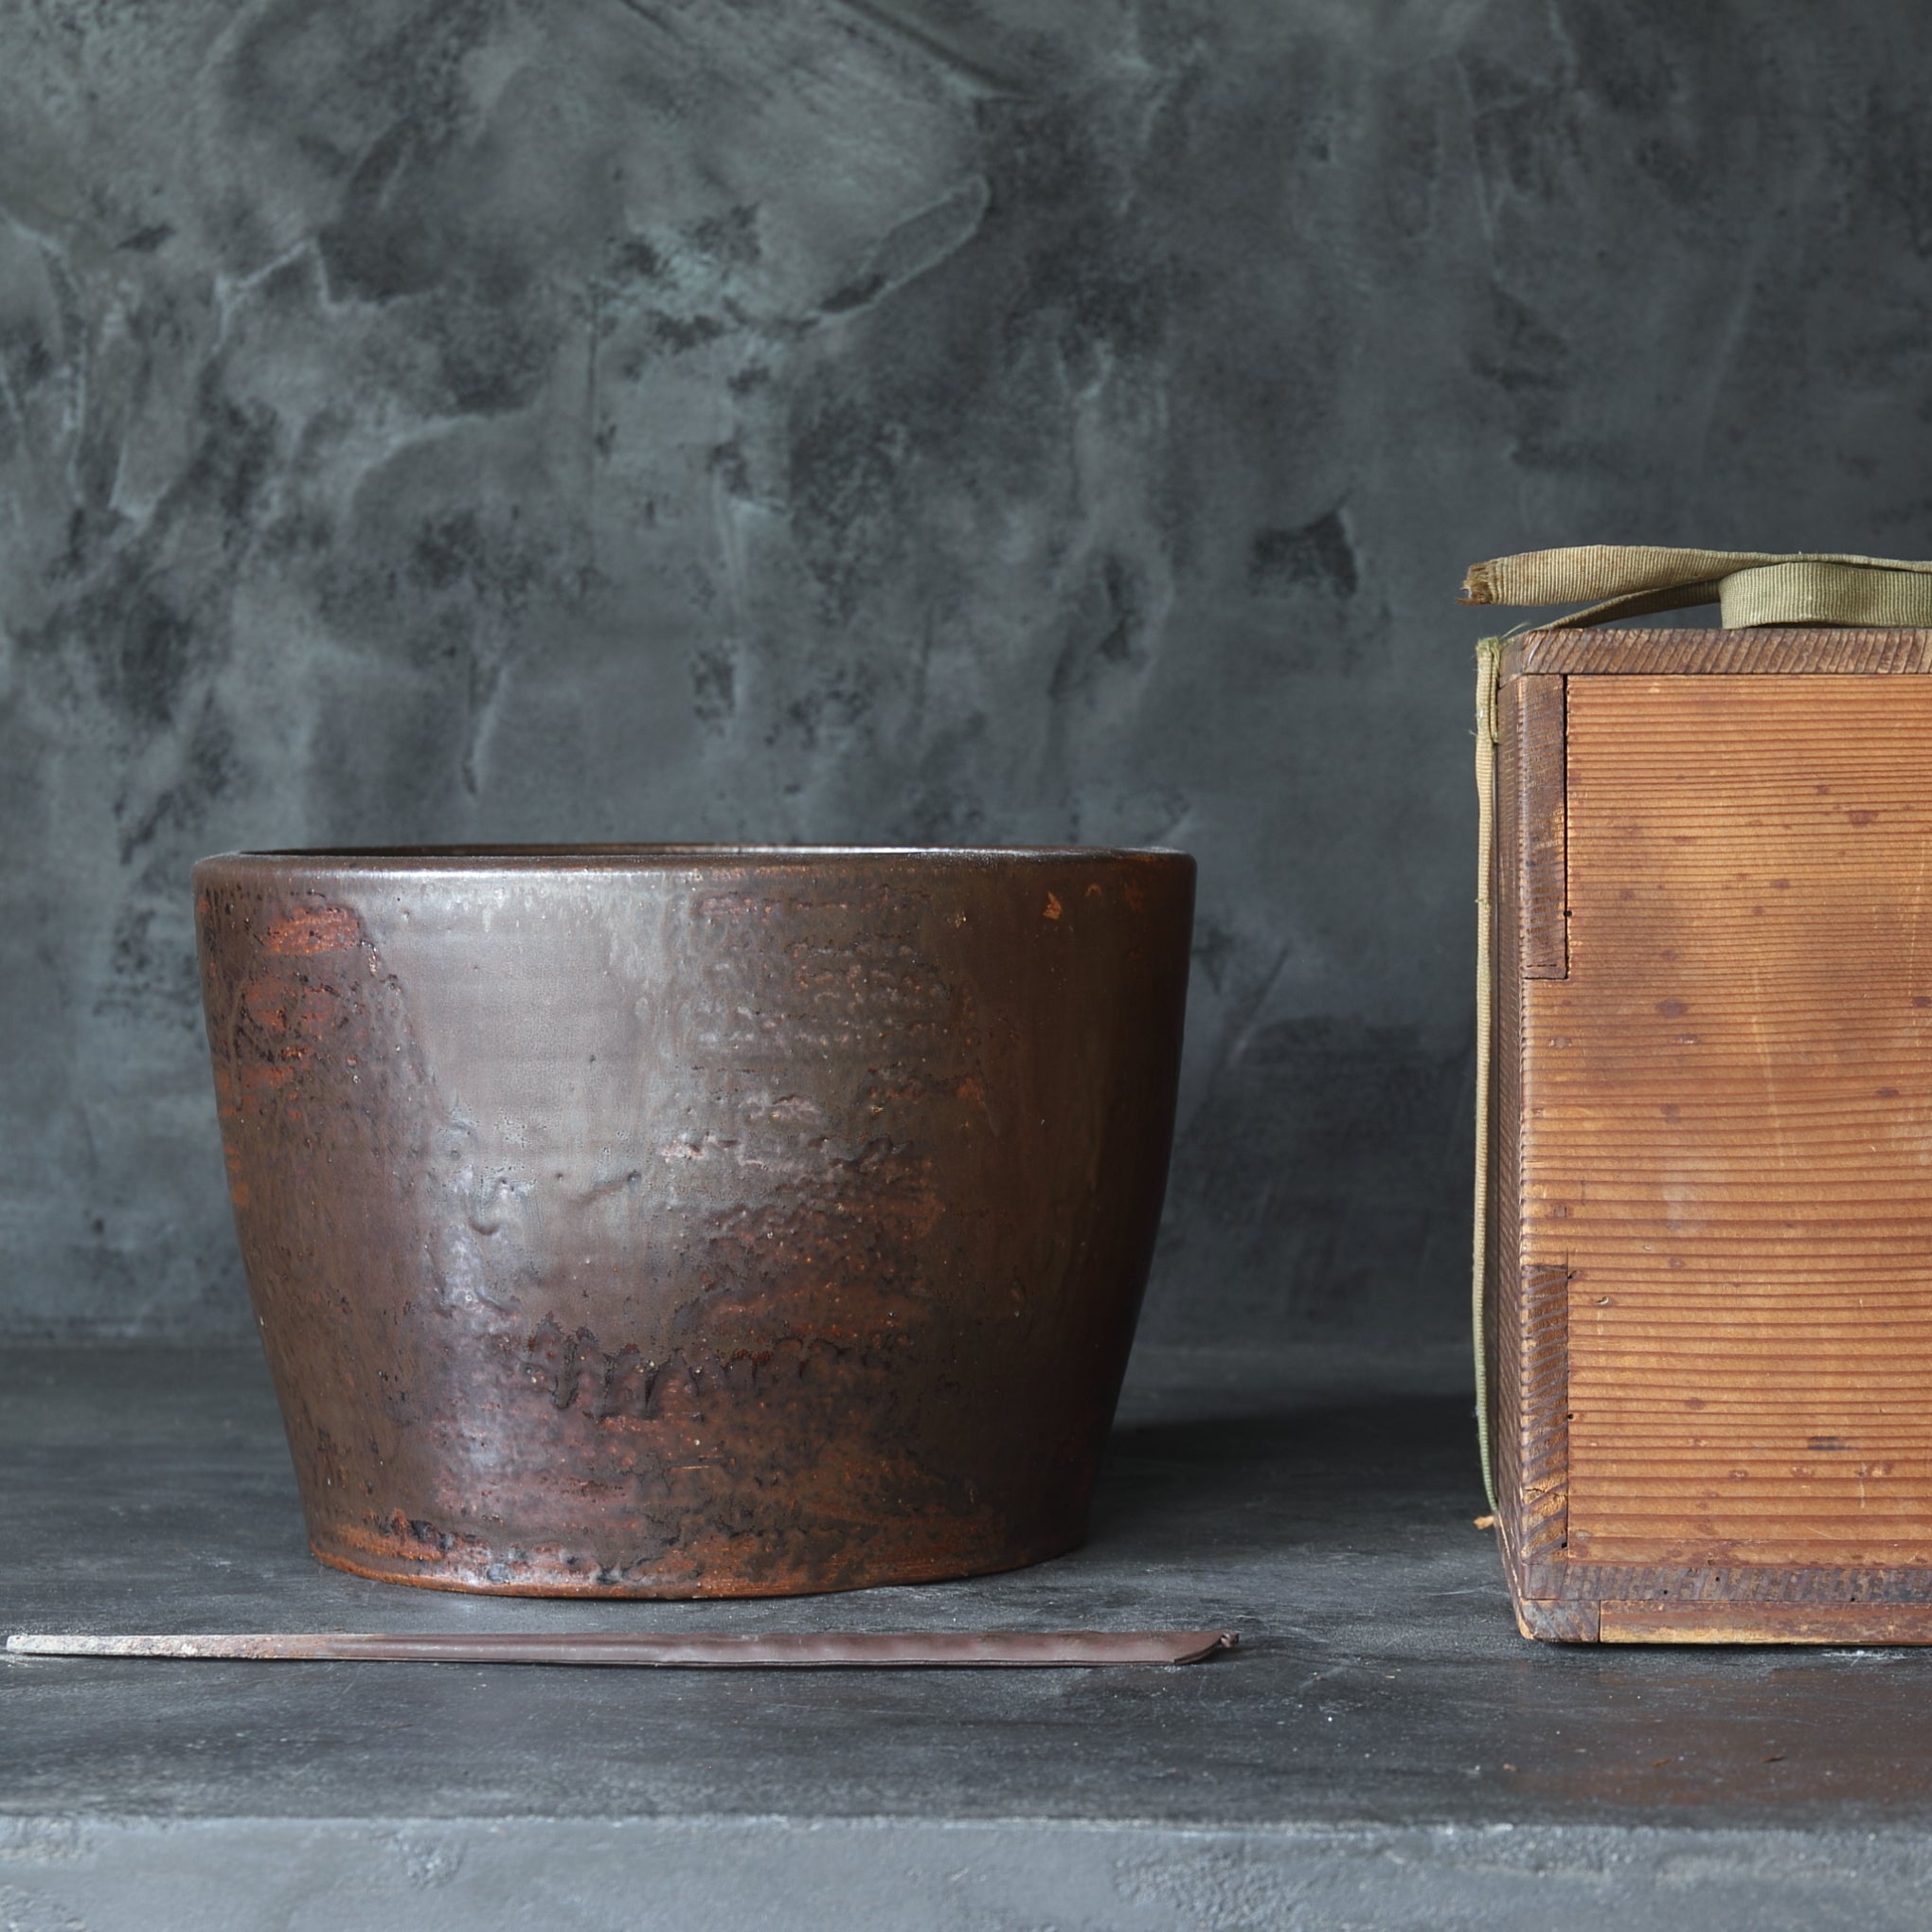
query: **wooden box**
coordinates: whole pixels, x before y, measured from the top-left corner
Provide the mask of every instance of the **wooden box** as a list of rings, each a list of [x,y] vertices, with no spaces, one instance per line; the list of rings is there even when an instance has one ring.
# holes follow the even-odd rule
[[[1495,656],[1490,717],[1495,777],[1491,866],[1482,1341],[1498,1533],[1520,1627],[1530,1637],[1577,1642],[1932,1642],[1932,630],[1583,628],[1530,632]]]

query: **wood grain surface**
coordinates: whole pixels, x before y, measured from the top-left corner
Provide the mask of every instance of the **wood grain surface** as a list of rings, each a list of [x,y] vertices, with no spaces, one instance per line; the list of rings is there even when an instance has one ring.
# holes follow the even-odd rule
[[[1932,681],[1826,672],[1780,679],[1757,675],[1571,677],[1567,694],[1567,978],[1526,976],[1521,987],[1521,1256],[1509,1315],[1522,1322],[1522,1285],[1566,1281],[1567,1551],[1562,1566],[1701,1565],[1932,1565]],[[1501,1374],[1502,1393],[1520,1402],[1554,1360],[1547,1349]],[[1511,1474],[1521,1482],[1538,1458],[1518,1434]]]
[[[1598,1639],[1607,1643],[1775,1643],[1834,1645],[1932,1645],[1932,1604],[1869,1605],[1853,1603],[1821,1606],[1605,1601],[1601,1605]]]
[[[1513,759],[1521,820],[1516,847],[1521,970],[1526,977],[1562,978],[1566,975],[1568,945],[1565,766],[1565,679],[1533,675],[1510,686],[1514,701],[1502,711],[1516,736]]]
[[[1521,675],[1809,675],[1828,673],[1908,674],[1932,671],[1932,632],[1916,629],[1803,627],[1736,630],[1619,626],[1532,631],[1508,643],[1500,666],[1505,680]]]

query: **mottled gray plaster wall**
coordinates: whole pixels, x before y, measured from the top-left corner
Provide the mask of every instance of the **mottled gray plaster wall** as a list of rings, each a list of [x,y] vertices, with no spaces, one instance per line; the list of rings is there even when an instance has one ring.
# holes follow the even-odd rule
[[[0,11],[0,1314],[27,1331],[217,1331],[243,1326],[192,983],[187,870],[196,854],[241,844],[662,837],[1172,842],[1200,855],[1203,891],[1184,1118],[1151,1331],[1167,1338],[1336,1333],[1404,1347],[1461,1322],[1471,951],[1467,615],[1451,599],[1471,558],[1549,542],[1637,539],[1927,552],[1932,314],[1932,59],[1916,0],[1827,8],[1785,0],[21,0]]]

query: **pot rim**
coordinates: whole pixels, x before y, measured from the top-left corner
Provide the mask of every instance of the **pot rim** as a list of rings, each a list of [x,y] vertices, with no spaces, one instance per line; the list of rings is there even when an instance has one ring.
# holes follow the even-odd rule
[[[936,866],[1058,863],[1192,863],[1190,855],[1177,849],[1071,846],[892,846],[690,842],[687,843],[459,845],[242,850],[209,855],[197,862],[196,869],[217,866],[266,870],[327,869],[375,873],[413,870],[444,873],[494,871],[660,870],[759,865],[813,865],[858,861],[910,862]]]

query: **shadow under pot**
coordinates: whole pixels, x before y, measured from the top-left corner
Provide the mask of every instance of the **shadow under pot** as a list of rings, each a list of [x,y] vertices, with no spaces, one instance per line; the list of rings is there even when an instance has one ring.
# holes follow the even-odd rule
[[[238,1233],[317,1557],[358,1575],[438,1587],[531,1594],[683,1597],[785,1594],[960,1577],[1035,1563],[1078,1542],[1131,1343],[1164,1192],[1181,1040],[1195,868],[1186,855],[1161,851],[618,847],[241,853],[204,860],[194,870],[205,1003]]]

